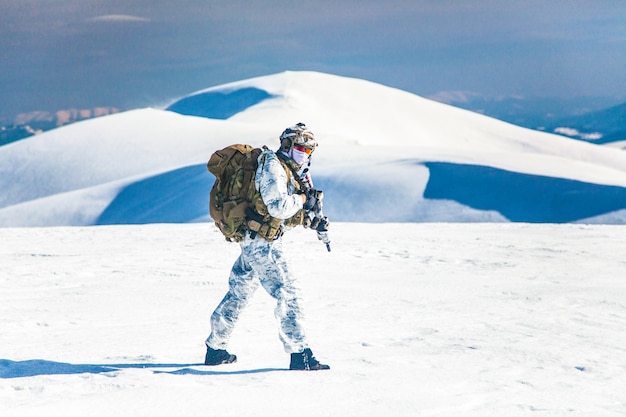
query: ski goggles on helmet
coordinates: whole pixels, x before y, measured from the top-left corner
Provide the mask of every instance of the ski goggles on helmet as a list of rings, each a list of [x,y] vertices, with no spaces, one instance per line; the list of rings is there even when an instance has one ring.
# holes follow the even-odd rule
[[[312,154],[314,149],[312,148],[306,147],[305,145],[298,143],[297,143],[293,145],[293,148],[298,151],[305,153],[308,155],[310,155]]]

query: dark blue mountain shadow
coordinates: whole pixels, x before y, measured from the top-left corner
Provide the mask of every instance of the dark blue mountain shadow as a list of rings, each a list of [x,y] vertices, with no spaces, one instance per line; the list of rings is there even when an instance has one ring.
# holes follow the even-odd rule
[[[220,92],[212,92],[202,93],[184,98],[170,105],[167,110],[186,115],[196,116],[223,120],[243,111],[250,107],[274,96],[263,90],[253,87],[249,87],[232,91],[228,93]]]
[[[537,223],[567,223],[619,210],[626,209],[626,188],[588,183],[560,178],[524,174],[483,166],[434,162],[428,162],[424,164],[430,171],[430,177],[423,198],[452,200],[478,210],[496,211],[510,221]],[[208,198],[214,179],[203,163],[178,169],[137,182],[126,187],[111,203],[96,221],[96,225],[115,224],[182,223],[208,219]],[[359,198],[364,190],[358,186],[341,183],[328,178],[320,177],[315,184],[328,192],[324,212],[335,221],[380,221],[379,214],[368,216],[368,210],[360,212]],[[377,192],[378,198],[393,198],[382,192]]]
[[[210,190],[213,184],[214,178],[207,170],[205,164],[199,164],[178,169],[137,182],[126,187],[111,203],[100,216],[95,224],[99,225],[114,224],[182,223],[190,222],[208,214],[208,202]]]
[[[579,220],[626,208],[626,188],[613,186],[595,184],[560,178],[524,174],[483,166],[435,162],[424,163],[429,168],[430,178],[424,193],[424,199],[448,199],[479,210],[495,210],[511,221],[518,222],[545,223],[565,223]]]
[[[177,375],[224,375],[251,374],[282,371],[288,371],[288,368],[264,368],[245,370],[228,371],[206,370],[199,370],[190,367],[195,367],[202,366],[202,363],[188,364],[148,363],[104,364],[105,365],[93,364],[75,364],[42,360],[38,359],[34,360],[16,361],[0,359],[0,379],[4,379],[39,376],[42,375],[66,375],[90,373],[91,374],[98,374],[112,372],[130,368],[151,370],[154,374],[161,373],[165,373]]]

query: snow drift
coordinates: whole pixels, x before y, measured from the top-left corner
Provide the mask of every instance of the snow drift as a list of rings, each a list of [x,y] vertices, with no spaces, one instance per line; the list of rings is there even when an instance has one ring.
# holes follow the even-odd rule
[[[376,222],[493,221],[626,223],[626,154],[619,149],[594,145],[520,127],[426,99],[407,92],[362,80],[312,72],[286,72],[209,88],[174,101],[165,109],[140,109],[70,125],[0,148],[0,226],[34,226],[207,221],[207,195],[214,179],[203,167],[213,151],[234,142],[278,147],[278,135],[286,127],[302,120],[315,132],[320,143],[312,168],[317,187],[326,191],[325,211],[332,220]]]

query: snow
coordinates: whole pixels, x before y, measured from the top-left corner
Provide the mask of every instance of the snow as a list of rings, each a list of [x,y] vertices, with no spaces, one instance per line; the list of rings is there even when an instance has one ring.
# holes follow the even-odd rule
[[[226,243],[210,223],[82,227],[0,228],[0,265],[0,413],[3,417],[52,415],[75,416],[131,415],[156,417],[177,415],[338,416],[451,416],[623,416],[626,412],[626,357],[626,293],[623,226],[602,225],[501,223],[333,223],[330,254],[310,230],[296,229],[285,235],[287,251],[298,274],[307,319],[306,326],[314,354],[333,369],[313,373],[287,371],[288,359],[277,337],[271,298],[260,289],[244,313],[228,348],[240,358],[236,364],[213,367],[202,366],[210,313],[226,291],[229,269],[238,253],[237,245]]]
[[[625,234],[626,214],[626,153],[619,148],[595,145],[522,128],[366,81],[312,72],[286,72],[209,88],[179,99],[165,109],[139,109],[65,126],[0,148],[0,416],[170,416],[174,415],[261,416],[522,416],[623,416],[626,412],[626,336]],[[226,292],[228,272],[239,251],[236,245],[226,243],[207,215],[208,192],[213,182],[204,165],[213,151],[235,142],[275,147],[281,130],[302,120],[315,132],[320,144],[312,168],[316,186],[325,191],[324,211],[331,219],[332,253],[308,230],[296,229],[284,237],[303,291],[309,340],[318,359],[331,365],[331,371],[308,373],[287,371],[288,358],[278,340],[271,298],[260,290],[242,317],[228,349],[240,357],[236,364],[213,367],[202,366],[210,314]]]
[[[603,135],[598,132],[587,133],[581,132],[575,128],[565,127],[558,127],[554,129],[554,132],[563,135],[571,137],[577,137],[586,140],[590,140],[590,141],[602,139]]]
[[[157,223],[207,221],[206,205],[213,178],[203,167],[213,151],[236,142],[277,148],[279,134],[286,127],[302,120],[315,132],[320,145],[314,157],[313,169],[317,186],[324,190],[327,202],[326,213],[336,221],[379,222],[477,222],[492,221],[626,223],[626,153],[619,148],[600,146],[520,127],[423,98],[407,92],[362,80],[306,71],[280,73],[209,88],[178,99],[165,109],[138,109],[70,125],[0,147],[0,227],[51,226],[81,226],[102,224]],[[480,202],[459,192],[459,186],[481,197]]]

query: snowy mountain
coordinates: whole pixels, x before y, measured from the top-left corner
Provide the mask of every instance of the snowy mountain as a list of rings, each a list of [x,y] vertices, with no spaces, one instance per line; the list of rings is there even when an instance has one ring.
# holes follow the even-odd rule
[[[332,221],[398,222],[467,221],[499,221],[626,223],[626,153],[616,148],[598,146],[520,127],[371,82],[312,72],[286,72],[209,88],[174,101],[165,109],[140,109],[81,122],[0,147],[0,226],[35,226],[208,221],[207,203],[212,177],[204,167],[212,151],[235,142],[278,147],[278,135],[286,127],[302,120],[315,132],[320,144],[311,167],[317,187],[325,191],[325,211]]]

